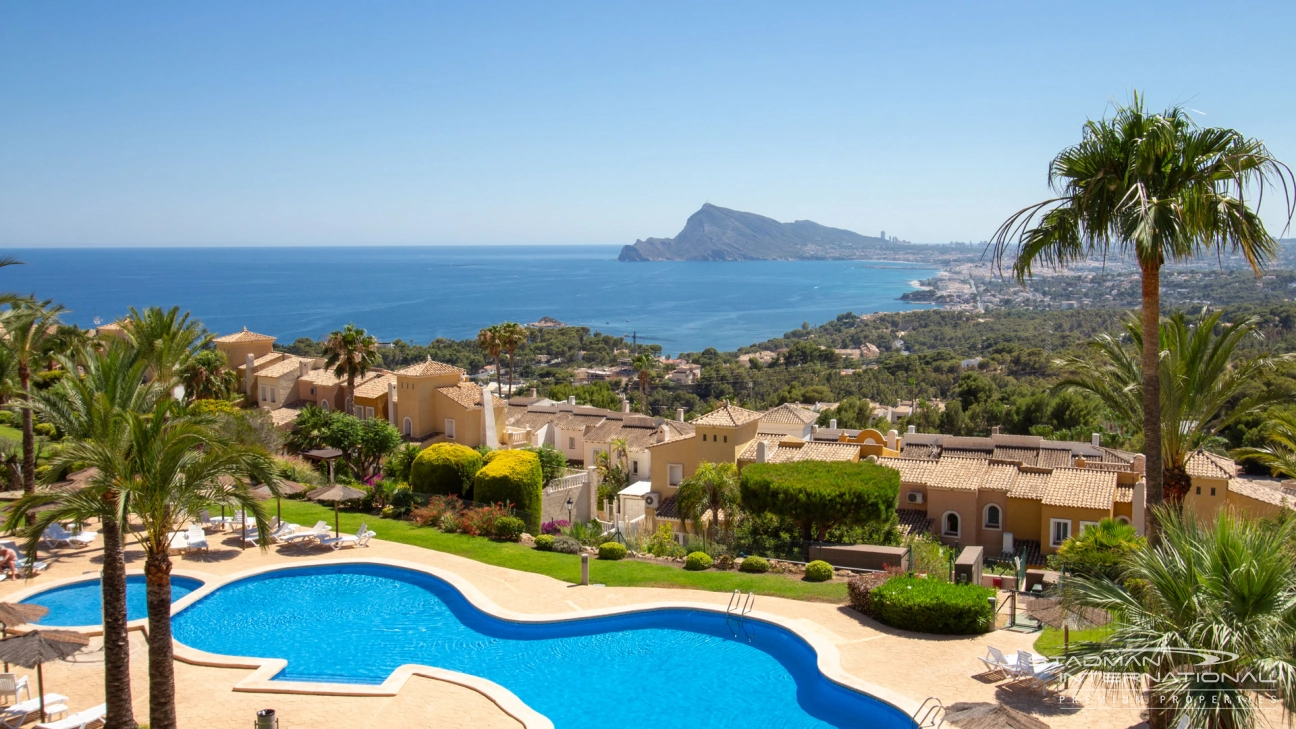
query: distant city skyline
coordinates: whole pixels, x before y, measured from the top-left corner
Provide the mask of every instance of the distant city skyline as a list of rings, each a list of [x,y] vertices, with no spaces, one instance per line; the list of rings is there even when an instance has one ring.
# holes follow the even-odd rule
[[[1182,103],[1202,125],[1231,127],[1264,140],[1280,159],[1296,166],[1296,99],[1288,92],[1295,65],[1287,46],[1296,6],[1280,2],[1044,5],[1029,3],[907,5],[728,3],[438,5],[403,1],[364,5],[331,1],[216,4],[6,4],[0,7],[0,248],[75,246],[630,244],[640,238],[674,236],[704,202],[788,221],[799,220],[922,243],[985,240],[1011,212],[1047,196],[1046,173],[1052,155],[1079,139],[1081,124],[1142,90],[1154,108]],[[1283,234],[1284,212],[1269,206],[1263,211],[1275,235]]]

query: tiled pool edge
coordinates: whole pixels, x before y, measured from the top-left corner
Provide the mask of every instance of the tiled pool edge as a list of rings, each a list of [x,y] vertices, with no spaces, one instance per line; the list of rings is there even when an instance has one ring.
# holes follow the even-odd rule
[[[197,650],[176,641],[173,646],[176,659],[197,665],[224,668],[253,669],[252,673],[234,685],[234,691],[349,696],[395,696],[410,677],[418,675],[459,685],[478,692],[529,729],[552,729],[553,723],[501,685],[480,677],[419,664],[405,664],[397,668],[382,684],[374,685],[278,681],[271,680],[287,665],[287,660],[219,655]],[[678,601],[666,601],[553,614],[521,613],[501,607],[469,581],[452,571],[410,561],[379,558],[347,558],[343,559],[311,560],[285,565],[268,565],[214,578],[204,575],[204,585],[171,605],[173,616],[225,584],[267,573],[314,567],[344,565],[379,565],[420,572],[445,581],[459,592],[478,610],[500,619],[521,623],[544,623],[609,616],[663,609],[703,611],[724,614],[724,608],[713,604]],[[753,610],[745,616],[786,629],[804,641],[815,651],[817,668],[825,678],[846,688],[863,693],[910,716],[919,708],[918,702],[903,694],[862,680],[843,671],[837,646],[821,635],[797,628],[797,620]]]
[[[79,583],[101,580],[101,573],[89,572],[76,577],[65,578],[23,588],[3,597],[4,602],[18,603],[41,593]],[[186,569],[172,569],[172,576],[193,579],[203,584],[193,592],[204,590],[214,583],[223,583],[225,578],[211,573]],[[47,627],[53,629],[75,631],[90,636],[99,636],[103,634],[102,626],[45,626],[35,623],[36,628]],[[128,630],[147,630],[147,618],[128,621]],[[145,577],[145,572],[141,570],[127,570],[127,576]],[[25,629],[21,627],[10,632],[23,633]],[[173,605],[177,604],[182,601],[176,601]]]

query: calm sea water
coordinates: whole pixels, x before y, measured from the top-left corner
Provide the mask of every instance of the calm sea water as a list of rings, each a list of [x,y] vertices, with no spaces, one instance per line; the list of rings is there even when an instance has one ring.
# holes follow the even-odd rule
[[[0,269],[0,290],[17,291],[59,301],[73,311],[66,319],[83,326],[120,317],[131,307],[177,305],[199,317],[210,330],[221,334],[243,328],[276,336],[285,343],[302,336],[318,338],[351,321],[383,340],[402,339],[422,345],[437,337],[468,338],[484,326],[506,320],[529,322],[547,316],[614,335],[638,333],[640,341],[660,343],[666,352],[697,351],[709,346],[729,350],[783,334],[805,322],[819,324],[845,312],[897,311],[918,308],[897,299],[917,281],[937,272],[910,264],[853,261],[621,263],[615,260],[619,248],[608,246],[503,246],[495,247],[416,247],[36,249],[10,251],[27,265]]]

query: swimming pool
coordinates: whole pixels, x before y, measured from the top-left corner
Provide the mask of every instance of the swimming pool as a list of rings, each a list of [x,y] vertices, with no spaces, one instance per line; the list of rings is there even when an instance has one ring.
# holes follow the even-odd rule
[[[39,625],[59,627],[84,627],[102,624],[102,593],[99,579],[95,578],[57,587],[34,594],[21,601],[23,603],[35,603],[49,608],[50,613],[38,621]],[[146,587],[145,576],[131,574],[127,579],[127,611],[129,620],[147,618]],[[173,575],[171,579],[172,591],[171,600],[175,602],[204,585],[200,580]]]
[[[422,572],[383,565],[347,564],[284,569],[225,584],[173,616],[173,638],[188,646],[215,654],[287,659],[287,665],[274,680],[379,684],[403,663],[428,665],[489,679],[509,690],[561,729],[616,726],[679,725],[668,716],[684,717],[689,725],[709,727],[864,727],[880,729],[909,729],[914,723],[895,707],[827,680],[817,669],[815,652],[804,640],[784,628],[753,619],[740,621],[707,611],[668,609],[548,623],[517,623],[483,613],[447,582]]]

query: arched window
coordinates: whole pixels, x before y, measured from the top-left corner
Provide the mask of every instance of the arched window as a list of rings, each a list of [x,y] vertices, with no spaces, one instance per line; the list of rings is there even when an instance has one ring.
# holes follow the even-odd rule
[[[325,411],[329,411],[330,407],[329,403],[327,399],[322,399],[320,402],[320,407]]]
[[[957,512],[950,511],[945,513],[942,519],[942,528],[944,536],[956,537],[960,537],[960,518]]]
[[[984,528],[997,530],[1002,528],[1002,512],[1000,507],[995,504],[989,504],[985,507],[983,524]]]
[[[407,417],[403,419],[402,431],[403,435],[408,436],[412,436],[412,422],[411,418]]]

